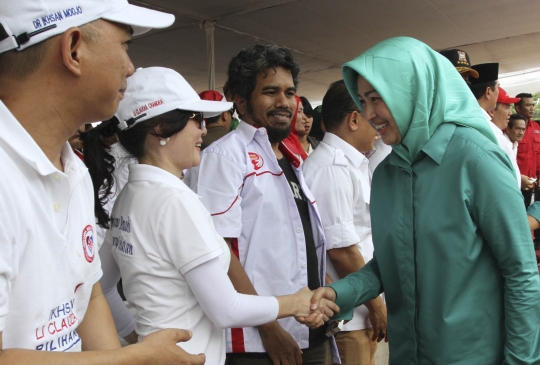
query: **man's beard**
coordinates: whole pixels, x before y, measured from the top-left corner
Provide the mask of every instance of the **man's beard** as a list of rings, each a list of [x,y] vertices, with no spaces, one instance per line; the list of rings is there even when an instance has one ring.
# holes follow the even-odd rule
[[[266,127],[267,133],[268,131],[268,136],[270,143],[276,143],[280,142],[289,136],[290,132],[290,125],[285,128],[270,127]]]
[[[291,130],[290,123],[287,127],[283,128],[272,126],[265,126],[268,134],[268,138],[271,143],[278,143],[285,139],[285,138],[289,136]],[[261,126],[261,121],[256,118],[254,112],[253,108],[250,101],[248,101],[247,106],[247,113],[252,121],[259,127]],[[286,111],[292,116],[291,112],[288,110]],[[270,115],[273,112],[269,112]]]

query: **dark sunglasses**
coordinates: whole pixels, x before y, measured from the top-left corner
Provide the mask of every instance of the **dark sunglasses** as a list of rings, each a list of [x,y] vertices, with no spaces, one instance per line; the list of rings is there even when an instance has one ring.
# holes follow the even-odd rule
[[[206,128],[206,122],[204,118],[203,113],[199,112],[193,112],[193,113],[190,117],[190,119],[193,119],[197,121],[201,130],[205,128]]]

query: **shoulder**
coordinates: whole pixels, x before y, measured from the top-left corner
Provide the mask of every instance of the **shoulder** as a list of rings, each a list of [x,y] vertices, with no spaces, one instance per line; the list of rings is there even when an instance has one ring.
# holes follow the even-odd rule
[[[247,146],[244,140],[238,131],[235,130],[228,133],[224,136],[210,145],[202,151],[201,158],[225,158],[233,162],[245,161]]]

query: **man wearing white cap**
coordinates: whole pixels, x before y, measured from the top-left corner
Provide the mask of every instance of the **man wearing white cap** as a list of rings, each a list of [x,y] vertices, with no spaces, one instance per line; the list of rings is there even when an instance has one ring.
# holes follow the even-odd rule
[[[178,330],[163,331],[136,345],[121,350],[110,313],[98,282],[101,275],[101,268],[94,237],[95,225],[92,183],[85,167],[66,142],[80,125],[110,118],[115,113],[126,87],[126,79],[134,69],[126,51],[132,34],[137,35],[155,27],[162,28],[172,24],[174,16],[130,5],[126,0],[40,0],[3,0],[0,9],[0,161],[4,175],[0,182],[0,265],[0,363],[5,364],[149,364],[182,362],[202,365],[204,357],[185,354],[175,343],[189,339],[189,333]]]

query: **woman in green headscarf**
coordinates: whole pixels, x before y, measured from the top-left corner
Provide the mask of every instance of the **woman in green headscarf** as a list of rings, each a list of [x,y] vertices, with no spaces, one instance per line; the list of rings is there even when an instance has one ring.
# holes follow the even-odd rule
[[[540,364],[540,285],[534,257],[533,246],[521,195],[516,186],[511,163],[496,141],[474,97],[461,77],[448,60],[418,40],[400,37],[383,41],[343,66],[343,77],[350,92],[365,116],[379,132],[384,143],[392,145],[393,151],[376,169],[372,182],[371,213],[375,258],[357,272],[316,292],[313,303],[323,296],[335,300],[341,309],[340,320],[352,316],[352,308],[385,292],[388,310],[388,333],[391,365],[420,364]]]

